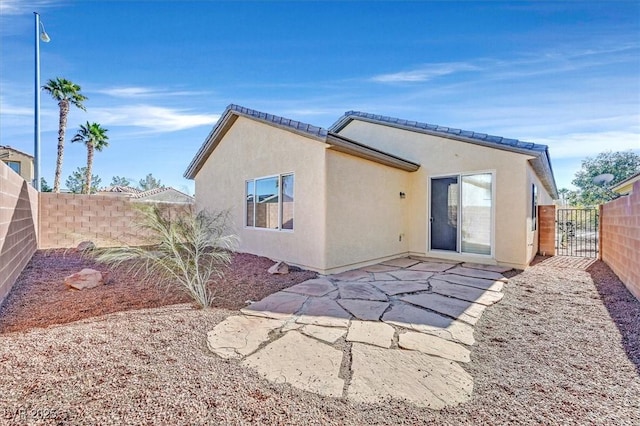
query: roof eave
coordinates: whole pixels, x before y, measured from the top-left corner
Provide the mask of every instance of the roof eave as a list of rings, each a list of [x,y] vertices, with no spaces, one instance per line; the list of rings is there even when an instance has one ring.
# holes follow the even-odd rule
[[[282,124],[277,123],[273,121],[238,111],[238,106],[231,104],[225,111],[205,140],[205,141],[188,167],[183,176],[188,179],[194,179],[206,160],[216,148],[224,135],[240,116],[274,127],[312,139],[324,142],[326,141],[326,136],[316,135],[306,131]]]
[[[409,161],[396,156],[373,148],[333,133],[329,133],[326,139],[326,143],[330,146],[331,149],[388,166],[409,172],[415,172],[420,168],[420,164]]]

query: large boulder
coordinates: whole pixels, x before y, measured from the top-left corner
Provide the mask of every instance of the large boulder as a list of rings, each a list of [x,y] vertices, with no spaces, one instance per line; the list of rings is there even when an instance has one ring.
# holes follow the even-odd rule
[[[78,272],[66,277],[64,280],[64,284],[71,288],[79,290],[93,288],[104,284],[104,278],[101,272],[91,269],[86,268]]]

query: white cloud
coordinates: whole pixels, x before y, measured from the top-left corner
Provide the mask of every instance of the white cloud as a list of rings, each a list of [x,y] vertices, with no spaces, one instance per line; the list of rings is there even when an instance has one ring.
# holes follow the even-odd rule
[[[604,151],[622,151],[633,150],[640,153],[640,133],[628,131],[608,131],[604,132],[584,133],[577,133],[562,135],[544,139],[537,139],[536,142],[548,145],[549,147],[552,159],[578,158],[582,159],[591,156],[595,156]]]
[[[442,63],[426,65],[413,70],[399,72],[374,76],[369,80],[380,83],[394,83],[417,82],[422,82],[434,79],[434,78],[463,71],[476,71],[480,69],[476,66],[468,63],[453,62],[455,63]]]
[[[32,13],[35,10],[46,7],[51,5],[55,2],[51,0],[34,0],[30,1],[20,0],[2,0],[0,3],[0,15],[6,16],[9,15],[19,15]]]
[[[157,96],[158,97],[181,96],[186,96],[203,95],[209,93],[202,91],[174,91],[149,87],[123,86],[125,87],[114,87],[98,90],[95,91],[112,97],[123,98],[145,98]]]
[[[94,108],[88,111],[90,117],[90,121],[96,121],[107,127],[110,126],[129,126],[142,128],[153,133],[158,132],[172,132],[207,125],[212,125],[218,120],[220,116],[216,114],[209,115],[192,113],[187,110],[162,107],[144,104],[117,107],[101,108]]]

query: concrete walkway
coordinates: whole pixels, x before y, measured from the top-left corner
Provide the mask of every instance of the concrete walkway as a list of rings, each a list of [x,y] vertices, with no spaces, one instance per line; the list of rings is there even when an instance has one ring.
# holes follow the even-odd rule
[[[208,333],[208,347],[222,358],[237,359],[270,381],[289,383],[294,387],[331,397],[346,397],[355,402],[377,403],[389,398],[403,399],[417,405],[437,409],[459,404],[469,399],[473,388],[473,379],[460,365],[471,361],[468,347],[474,344],[473,328],[486,308],[502,298],[502,287],[507,280],[501,274],[509,269],[483,265],[451,263],[425,258],[400,258],[363,268],[309,280],[271,295],[241,310],[242,315],[229,317]]]

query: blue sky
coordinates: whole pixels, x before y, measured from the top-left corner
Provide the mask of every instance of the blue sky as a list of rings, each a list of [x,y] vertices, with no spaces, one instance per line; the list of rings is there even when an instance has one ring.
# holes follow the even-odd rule
[[[1,0],[0,5],[0,143],[33,153],[34,10],[39,12],[52,42],[41,44],[41,81],[60,76],[76,82],[88,98],[86,111],[70,111],[62,180],[87,161],[85,147],[69,142],[79,124],[94,120],[109,129],[110,147],[95,156],[94,170],[106,185],[114,175],[125,176],[136,182],[150,172],[164,183],[193,194],[193,183],[181,176],[226,105],[233,103],[321,126],[328,127],[347,110],[358,110],[548,144],[559,188],[568,186],[582,159],[605,150],[634,150],[640,154],[640,2],[615,2],[425,2],[197,1],[115,1]],[[56,154],[58,107],[44,92],[42,96],[42,174],[52,185]]]

